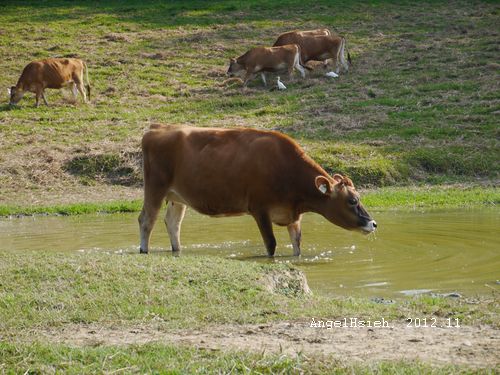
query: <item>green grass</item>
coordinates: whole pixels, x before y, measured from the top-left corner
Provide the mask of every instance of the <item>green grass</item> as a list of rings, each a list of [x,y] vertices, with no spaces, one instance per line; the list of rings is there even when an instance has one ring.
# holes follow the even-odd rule
[[[364,319],[384,318],[391,322],[404,322],[408,316],[459,318],[462,325],[473,324],[498,325],[498,307],[494,301],[488,299],[469,304],[464,301],[430,296],[397,299],[394,304],[385,305],[359,298],[335,298],[303,294],[289,279],[270,293],[261,281],[266,274],[290,270],[287,265],[253,263],[206,257],[173,257],[106,254],[102,253],[74,254],[13,253],[2,251],[0,255],[0,338],[0,367],[8,373],[35,372],[91,373],[122,370],[128,373],[160,372],[187,373],[197,372],[208,373],[220,368],[224,371],[278,373],[305,372],[362,373],[453,373],[470,371],[466,367],[434,366],[417,362],[343,362],[322,356],[308,357],[299,353],[295,355],[254,353],[235,350],[219,351],[158,343],[129,345],[102,344],[77,346],[43,340],[39,333],[48,332],[53,337],[66,329],[93,326],[127,331],[138,326],[166,333],[181,329],[202,329],[222,324],[263,323],[282,321],[309,321],[312,317],[333,319],[354,316]]]
[[[36,252],[19,254],[2,251],[0,255],[0,270],[2,275],[0,295],[0,334],[5,337],[20,337],[31,330],[63,326],[67,324],[101,324],[107,326],[117,325],[126,327],[136,324],[154,324],[163,329],[201,327],[213,324],[229,324],[258,323],[283,320],[305,319],[326,316],[330,319],[356,315],[361,319],[374,319],[384,316],[386,320],[405,319],[408,315],[431,314],[435,311],[446,312],[446,317],[460,317],[462,324],[499,324],[494,319],[495,306],[491,301],[480,305],[468,305],[460,301],[435,297],[430,298],[402,299],[392,305],[381,305],[362,298],[336,298],[306,295],[291,281],[279,285],[271,294],[261,280],[267,273],[285,271],[291,268],[285,265],[254,263],[207,257],[179,257],[121,255],[100,253],[82,254],[47,254]]]
[[[493,187],[474,187],[434,186],[429,185],[425,186],[401,187],[387,187],[362,192],[362,199],[365,206],[371,209],[412,209],[455,208],[464,207],[495,206],[500,204],[500,189]],[[137,212],[142,209],[142,200],[134,200],[130,201],[115,201],[100,203],[78,203],[62,205],[52,205],[48,206],[38,205],[30,206],[0,205],[0,217],[21,215],[76,215],[94,213],[102,213]]]
[[[158,373],[162,374],[211,373],[276,374],[301,373],[318,373],[341,374],[351,373],[362,374],[436,374],[488,374],[488,370],[469,369],[456,366],[433,366],[417,362],[382,362],[371,365],[347,364],[326,358],[310,358],[299,353],[297,356],[247,353],[235,351],[221,353],[217,351],[179,347],[157,344],[135,345],[124,347],[109,347],[103,346],[78,348],[61,345],[48,345],[43,343],[17,344],[0,343],[0,358],[4,358],[3,365],[13,373],[25,373],[28,369],[30,373],[54,373],[77,374],[112,373]]]
[[[79,203],[63,205],[43,206],[33,206],[29,207],[15,206],[0,206],[0,216],[31,215],[74,215],[94,213],[98,212],[101,213],[138,212],[142,207],[142,201],[135,200],[137,201],[120,201],[101,203]]]
[[[88,61],[93,89],[92,105],[74,105],[63,100],[60,92],[49,91],[50,108],[33,108],[34,99],[28,94],[17,109],[0,104],[0,133],[3,155],[0,159],[0,204],[15,205],[25,201],[38,189],[51,190],[46,199],[55,203],[67,188],[102,187],[106,200],[112,200],[111,186],[136,185],[140,183],[140,168],[129,169],[131,163],[140,167],[139,143],[141,135],[150,122],[185,123],[200,126],[248,126],[281,130],[296,138],[330,172],[351,174],[358,186],[392,186],[426,182],[432,184],[454,183],[459,180],[474,184],[477,178],[497,182],[499,177],[498,128],[498,68],[496,64],[495,29],[499,8],[495,2],[477,1],[472,8],[466,1],[396,2],[392,1],[356,2],[316,1],[306,6],[301,1],[271,2],[261,0],[212,2],[194,1],[179,2],[64,2],[3,2],[0,16],[0,52],[5,58],[0,61],[0,87],[8,87],[15,83],[24,65],[36,58],[76,54]],[[236,56],[257,45],[270,45],[281,32],[294,28],[329,27],[346,35],[354,63],[350,73],[332,81],[315,72],[305,80],[287,81],[290,89],[285,92],[268,91],[256,80],[245,93],[238,87],[222,88],[228,58]],[[114,175],[102,174],[111,162]],[[117,170],[132,176],[116,178]]]

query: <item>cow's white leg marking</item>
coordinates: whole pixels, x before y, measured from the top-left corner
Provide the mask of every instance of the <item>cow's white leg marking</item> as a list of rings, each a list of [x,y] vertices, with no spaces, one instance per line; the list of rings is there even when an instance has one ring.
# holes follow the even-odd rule
[[[301,235],[301,228],[300,219],[295,222],[288,225],[287,227],[292,245],[293,247],[293,255],[296,256],[300,256],[301,250],[300,251]]]
[[[299,69],[300,75],[301,73],[302,78],[305,78],[305,71],[303,67],[299,64],[298,64],[295,66],[298,71]]]
[[[172,247],[172,252],[178,252],[181,250],[180,235],[181,224],[184,217],[187,206],[183,204],[176,202],[169,202],[166,214],[164,219],[170,239]]]
[[[293,67],[297,69],[300,73],[303,79],[304,77],[305,79],[305,71],[303,67],[301,66],[300,61],[300,52],[298,51],[295,56],[294,60],[294,64]]]
[[[267,86],[267,84],[265,74],[264,72],[261,72],[261,78],[263,82],[264,86],[268,87]]]

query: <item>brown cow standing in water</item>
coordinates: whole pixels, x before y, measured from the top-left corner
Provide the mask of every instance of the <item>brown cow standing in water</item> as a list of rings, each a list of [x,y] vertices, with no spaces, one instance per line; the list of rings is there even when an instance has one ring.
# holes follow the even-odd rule
[[[148,253],[150,235],[162,203],[167,200],[168,205],[165,221],[174,253],[180,251],[180,228],[187,205],[201,213],[212,216],[226,216],[246,214],[252,215],[258,226],[269,256],[274,256],[276,245],[272,224],[287,226],[295,256],[300,255],[301,223],[302,214],[306,212],[316,212],[340,227],[371,234],[376,228],[376,223],[361,205],[359,196],[349,178],[336,174],[332,177],[310,158],[305,153],[296,142],[280,132],[251,129],[233,129],[199,128],[183,126],[153,125],[143,137],[142,146],[144,161],[144,205],[139,218],[141,243],[139,252]]]
[[[36,96],[36,105],[38,108],[40,96],[48,107],[48,104],[44,92],[45,88],[56,89],[60,89],[66,87],[71,87],[75,100],[79,91],[82,96],[84,102],[87,102],[87,95],[90,99],[90,86],[88,76],[88,70],[85,62],[79,59],[71,58],[50,58],[45,60],[35,61],[28,64],[24,69],[16,85],[9,89],[10,99],[10,105],[17,104],[22,98],[26,92],[33,92]],[[86,83],[87,94],[84,89],[84,71],[87,84]]]

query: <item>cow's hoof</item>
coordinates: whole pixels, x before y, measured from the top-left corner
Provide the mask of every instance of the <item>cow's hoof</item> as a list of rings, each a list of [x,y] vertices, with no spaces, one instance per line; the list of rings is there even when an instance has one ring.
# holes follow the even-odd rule
[[[140,249],[140,254],[148,254],[148,251],[144,251],[143,249]]]
[[[181,256],[180,255],[180,250],[176,250],[178,251],[172,251],[172,256],[177,257]]]

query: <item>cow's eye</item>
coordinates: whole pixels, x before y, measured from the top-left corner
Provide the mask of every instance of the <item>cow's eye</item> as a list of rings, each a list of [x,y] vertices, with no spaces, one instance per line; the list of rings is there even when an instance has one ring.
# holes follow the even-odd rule
[[[350,204],[348,205],[355,206],[358,204],[358,200],[355,198],[349,198],[348,203]]]

